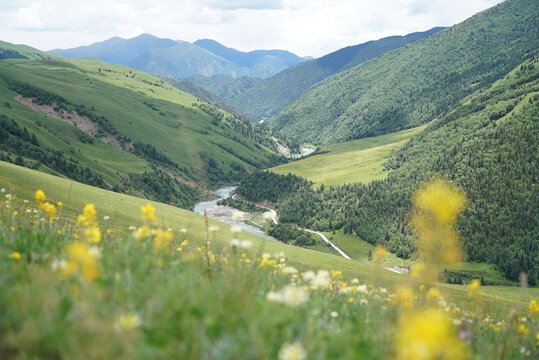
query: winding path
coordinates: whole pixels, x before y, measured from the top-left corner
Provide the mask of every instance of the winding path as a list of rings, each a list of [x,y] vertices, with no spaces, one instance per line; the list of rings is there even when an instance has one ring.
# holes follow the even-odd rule
[[[338,247],[327,238],[323,233],[307,229],[302,228],[298,228],[301,230],[312,233],[316,234],[319,236],[327,243],[333,248],[341,255],[345,258],[349,260],[351,260],[351,258]]]

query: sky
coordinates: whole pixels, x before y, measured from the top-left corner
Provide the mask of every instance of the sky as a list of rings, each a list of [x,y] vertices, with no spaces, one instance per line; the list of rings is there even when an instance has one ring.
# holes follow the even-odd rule
[[[114,36],[129,38],[145,33],[161,37],[192,42],[198,39],[209,38],[242,51],[261,49],[281,49],[288,50],[298,55],[318,57],[344,47],[393,35],[403,35],[417,31],[424,31],[436,26],[450,26],[462,21],[478,12],[498,4],[501,0],[173,0],[42,0],[0,0],[0,40],[32,46],[42,50],[75,47],[105,40]]]

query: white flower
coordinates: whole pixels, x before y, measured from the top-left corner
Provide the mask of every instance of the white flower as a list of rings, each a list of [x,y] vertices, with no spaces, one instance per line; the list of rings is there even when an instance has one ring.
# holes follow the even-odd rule
[[[6,191],[5,188],[1,188],[0,191],[0,193],[4,193]]]
[[[245,249],[249,249],[252,245],[252,242],[247,240],[242,240],[244,241],[241,241],[240,247]]]
[[[57,271],[66,267],[66,261],[62,259],[60,260],[56,260],[56,259],[51,263],[51,267],[52,271]]]
[[[316,275],[316,277],[312,280],[310,285],[312,289],[326,289],[330,287],[331,280],[330,278],[329,271],[325,270],[319,270]]]
[[[185,233],[188,231],[184,228],[183,227],[180,231],[180,232]]]
[[[25,205],[26,204],[29,202],[26,198],[24,201]]]
[[[278,292],[275,292],[271,291],[267,293],[266,298],[269,301],[282,303],[282,294]]]
[[[209,226],[208,230],[210,231],[208,232],[216,232],[220,229],[219,228],[218,226],[212,225],[213,226]]]
[[[8,200],[8,201],[12,199],[12,195],[10,194],[6,194],[5,196]]]
[[[100,258],[101,256],[101,251],[98,247],[94,246],[90,246],[92,247],[89,247],[88,252],[89,255],[96,258]]]
[[[290,266],[288,266],[284,268],[283,271],[284,274],[297,274],[298,272],[299,271],[295,268]]]
[[[263,253],[262,256],[263,259],[269,259],[271,258],[271,254],[267,253]]]
[[[364,298],[361,298],[360,301],[360,305],[366,305],[368,304],[368,300]]]
[[[170,228],[167,228],[168,233],[169,232],[173,232],[173,229],[169,227]]]
[[[231,225],[230,231],[235,234],[236,233],[240,233],[242,230],[241,226],[237,225],[233,225],[232,227]]]
[[[130,225],[128,229],[131,231],[137,230],[136,229],[136,227],[132,225],[131,226]]]
[[[107,215],[103,217],[104,221],[106,221],[110,219],[110,216]]]
[[[239,211],[235,211],[232,216],[234,221],[241,221],[244,217],[244,216],[243,212]]]
[[[367,290],[367,285],[365,284],[361,285],[358,285],[356,288],[357,292],[360,293],[367,293],[368,289]]]
[[[299,342],[296,342],[292,344],[285,343],[282,347],[279,352],[278,359],[281,360],[305,360],[307,357],[307,352]]]
[[[275,254],[274,257],[277,258],[285,258],[285,253],[281,251],[281,252]]]
[[[380,293],[384,294],[388,293],[388,290],[385,288],[380,287],[379,289]]]
[[[316,277],[315,273],[312,271],[306,271],[306,272],[302,274],[302,279],[306,282],[312,282]]]
[[[265,296],[268,300],[281,303],[286,305],[295,307],[300,305],[304,303],[308,300],[308,293],[301,287],[293,285],[288,285],[282,289],[278,292],[270,292]]]
[[[338,312],[334,311],[333,310],[330,314],[331,317],[334,318],[338,317],[339,313],[338,315]]]
[[[352,279],[351,284],[359,284],[359,280],[357,278],[353,278],[355,279]]]
[[[240,245],[240,241],[236,239],[232,239],[229,244],[232,247],[239,247]]]

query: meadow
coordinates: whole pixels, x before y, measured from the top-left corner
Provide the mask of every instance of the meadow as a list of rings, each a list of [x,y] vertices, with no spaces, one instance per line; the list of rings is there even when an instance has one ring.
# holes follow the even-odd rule
[[[390,134],[333,144],[320,147],[314,154],[304,159],[275,167],[270,170],[276,173],[284,175],[291,173],[312,181],[318,185],[333,186],[359,182],[366,183],[387,177],[388,171],[384,171],[384,164],[390,155],[408,141],[412,137],[425,129],[426,125]]]
[[[257,238],[253,235],[235,232],[228,226],[178,208],[96,188],[10,164],[0,163],[2,205],[0,215],[0,315],[0,356],[7,359],[46,358],[155,358],[232,359],[236,358],[283,359],[378,359],[383,358],[416,359],[420,348],[426,359],[442,358],[453,359],[530,358],[536,356],[537,309],[538,288],[484,287],[475,282],[466,286],[439,284],[420,278],[392,273],[381,269],[386,252],[374,250],[373,261],[350,261],[334,256]]]

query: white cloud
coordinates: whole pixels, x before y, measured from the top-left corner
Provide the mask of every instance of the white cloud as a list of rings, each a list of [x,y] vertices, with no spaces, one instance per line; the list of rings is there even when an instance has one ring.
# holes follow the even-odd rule
[[[22,43],[42,49],[65,48],[88,44],[115,36],[132,37],[145,32],[161,37],[194,41],[200,38],[212,38],[226,45],[245,51],[257,49],[286,49],[301,55],[320,56],[343,47],[391,35],[403,35],[411,32],[426,30],[435,26],[450,26],[480,11],[496,4],[499,0],[293,0],[155,0],[149,3],[145,0],[95,0],[91,1],[59,0],[40,1],[24,0],[4,0],[0,10],[0,32],[1,40],[17,43]]]

